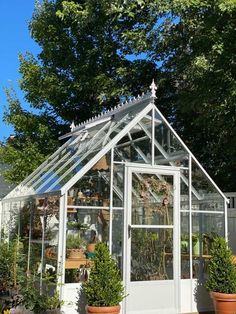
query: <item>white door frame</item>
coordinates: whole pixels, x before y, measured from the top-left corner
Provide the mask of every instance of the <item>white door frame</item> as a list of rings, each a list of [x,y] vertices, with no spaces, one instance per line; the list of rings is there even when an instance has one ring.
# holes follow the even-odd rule
[[[173,269],[175,297],[176,313],[180,313],[180,245],[180,170],[179,168],[164,166],[153,166],[142,164],[133,164],[127,163],[125,168],[124,197],[124,241],[123,278],[126,289],[127,294],[129,293],[130,281],[130,244],[128,232],[128,225],[130,224],[132,197],[132,172],[166,175],[173,175],[173,193],[174,191],[173,200],[173,217],[174,221],[173,232],[173,261],[174,259]],[[126,312],[126,304],[128,301],[129,296],[124,300],[122,306],[122,313],[125,314],[130,314]],[[167,297],[167,303],[168,301],[168,295]]]

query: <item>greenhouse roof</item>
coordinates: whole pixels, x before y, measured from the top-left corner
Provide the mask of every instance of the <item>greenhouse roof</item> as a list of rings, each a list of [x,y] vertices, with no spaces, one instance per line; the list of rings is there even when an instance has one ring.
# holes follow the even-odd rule
[[[70,133],[64,135],[59,139],[68,139],[65,143],[29,176],[6,196],[3,200],[5,201],[18,198],[24,198],[36,195],[54,194],[59,193],[63,194],[90,169],[95,165],[95,163],[111,149],[115,147],[124,136],[128,136],[128,140],[133,144],[137,139],[140,130],[144,133],[143,140],[154,138],[152,146],[156,148],[158,164],[166,163],[172,166],[176,166],[173,160],[184,158],[194,157],[159,111],[155,106],[154,101],[156,97],[156,86],[153,81],[150,87],[151,91],[118,105],[112,109],[104,112],[76,126],[72,123]],[[152,121],[157,126],[163,126],[162,130],[162,134],[166,133],[166,129],[171,133],[167,142],[171,142],[171,146],[165,147],[168,143],[162,143],[154,137],[154,127],[152,127]],[[140,150],[136,149],[140,155],[140,158],[147,162],[143,154]],[[211,179],[210,179],[220,194],[225,198],[224,194],[221,192]],[[181,179],[187,180],[185,177]]]

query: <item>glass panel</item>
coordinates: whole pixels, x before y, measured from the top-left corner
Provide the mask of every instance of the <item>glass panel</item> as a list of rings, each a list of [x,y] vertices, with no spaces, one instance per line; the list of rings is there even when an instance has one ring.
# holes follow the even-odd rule
[[[216,189],[213,185],[208,179],[204,173],[194,161],[192,161],[192,183],[193,189],[192,187],[193,195],[193,204],[192,208],[193,210],[216,211],[224,211],[224,200],[223,198]]]
[[[35,189],[40,186],[43,182],[47,180],[47,178],[55,172],[60,167],[72,156],[73,156],[78,149],[79,145],[79,138],[75,139],[71,139],[66,148],[59,152],[57,156],[56,156],[52,159],[53,160],[49,159],[46,166],[39,172],[37,176],[34,177],[31,183],[31,186]]]
[[[72,145],[76,145],[79,139],[79,138],[72,137],[63,145],[52,155],[44,162],[44,167],[42,168],[38,168],[35,173],[34,175],[31,175],[25,179],[22,183],[23,184],[29,186],[30,186],[35,182],[41,177],[42,177],[45,172],[53,165],[64,156],[67,152],[67,147]]]
[[[100,129],[90,129],[79,133],[78,135],[74,136],[53,155],[48,160],[45,164],[45,167],[37,170],[35,174],[30,180],[26,180],[27,186],[23,181],[23,184],[15,189],[9,196],[26,195],[39,193],[43,193],[49,190],[57,191],[75,174],[81,169],[84,164],[94,156],[101,147],[108,128],[109,128],[110,121],[99,125]],[[68,176],[71,171],[72,175]]]
[[[6,204],[10,206],[4,206],[4,211],[7,210],[4,214],[2,223],[3,223],[2,235],[7,237],[10,247],[14,244],[16,249],[15,253],[20,253],[15,256],[17,259],[17,269],[21,272],[19,273],[12,270],[14,277],[15,285],[20,283],[18,281],[23,279],[22,274],[31,274],[35,276],[35,281],[39,284],[40,280],[45,277],[45,274],[50,274],[49,280],[55,283],[56,279],[57,267],[58,230],[59,227],[58,218],[59,199],[55,197],[51,197],[47,199],[37,199],[36,202],[32,201],[24,202],[20,201]],[[10,284],[10,277],[9,279],[9,286]]]
[[[32,195],[54,191],[59,191],[62,187],[67,182],[90,160],[113,138],[123,130],[143,108],[143,104],[140,102],[128,109],[114,115],[111,120],[103,123],[99,123],[93,127],[89,127],[87,123],[87,128],[80,131],[69,139],[62,147],[45,162],[44,167],[40,167],[20,185],[7,195],[8,198],[15,197],[19,195]]]
[[[114,126],[112,128],[109,133],[109,138],[106,140],[109,141],[115,137],[121,130],[131,122],[140,111],[144,109],[142,105],[141,107],[138,103],[137,106],[135,106],[131,108],[129,108],[129,112],[125,111],[120,115],[119,114],[114,117],[112,121],[114,122]],[[103,143],[106,144],[107,144],[107,142]]]
[[[205,194],[202,194],[202,191],[200,195],[197,190],[193,189],[192,189],[193,193],[192,194],[192,208],[193,210],[210,211],[224,211],[224,200],[222,196],[217,192]]]
[[[152,131],[151,116],[151,112],[142,118],[140,122],[135,125],[129,132],[129,133],[122,138],[117,144],[115,149],[116,153],[115,156],[115,160],[120,160],[132,162],[151,163],[151,137]]]
[[[17,202],[2,203],[2,210],[0,210],[1,218],[0,216],[1,227],[1,231],[0,233],[1,239],[6,239],[6,240],[10,239],[14,239],[17,235],[19,231],[19,227],[20,223],[19,219],[20,207],[20,203],[19,201]]]
[[[120,160],[129,162],[131,161],[136,162],[145,163],[145,161],[143,157],[142,151],[141,151],[136,147],[138,146],[134,146],[128,137],[126,136],[120,141],[119,142],[115,149],[116,153],[115,158],[115,160]]]
[[[154,149],[155,159],[155,164],[160,165],[168,165],[168,166],[170,165],[169,161],[170,160],[166,158],[167,155],[165,155],[165,157],[163,155],[157,147],[155,145]]]
[[[81,168],[85,165],[95,156],[97,152],[99,152],[104,145],[103,140],[104,142],[104,137],[100,138],[97,142],[95,141],[93,146],[86,153],[84,152],[75,156],[73,160],[70,165],[61,169],[60,170],[57,176],[59,177],[57,179],[54,183],[55,177],[54,175],[54,177],[51,181],[51,186],[46,190],[49,191],[53,191],[57,190],[60,186],[62,186],[70,180],[74,175],[78,173]]]
[[[124,214],[123,210],[114,210],[113,208],[112,230],[112,256],[117,260],[118,266],[121,271],[122,274],[123,270],[123,266],[122,264],[123,258],[123,249],[122,251],[123,245],[123,228],[124,224],[123,220],[124,218]]]
[[[113,206],[116,207],[123,207],[124,195],[124,165],[114,164],[113,181]]]
[[[20,222],[19,220],[20,216],[20,203],[19,201],[17,202],[12,202],[10,208],[8,225],[9,231],[9,239],[15,239],[19,232]]]
[[[169,164],[173,166],[181,166],[188,167],[188,153],[180,142],[168,126],[162,119],[157,111],[155,113],[155,164],[166,164],[166,160],[168,160]]]
[[[173,225],[173,176],[161,175],[146,174],[134,173],[132,179],[132,224],[135,225],[147,224],[150,225]]]
[[[75,185],[69,190],[68,195],[68,205],[70,206],[74,205],[81,206],[109,206],[110,190],[110,154],[107,154],[100,159]]]
[[[195,197],[195,195],[192,196],[192,208],[193,210],[210,211],[224,211],[224,200],[222,196],[218,194],[210,194],[204,196],[204,199],[200,199],[200,200]]]
[[[184,212],[186,213],[181,213],[181,277],[182,279],[186,279],[190,278],[190,259],[189,240],[189,213],[188,213]]]
[[[36,203],[30,203],[22,208],[21,217],[21,233],[24,240],[24,249],[28,256],[30,262],[29,266],[30,272],[36,274],[45,273],[56,274],[57,260],[58,243],[59,221],[59,201],[58,197],[51,196],[47,198],[36,199]]]
[[[137,228],[132,229],[131,236],[131,281],[143,281],[160,280],[164,280],[173,279],[173,229],[143,229]]]
[[[59,196],[49,197],[44,200],[43,207],[42,205],[43,199],[36,199],[37,210],[40,212],[43,231],[44,232],[42,238],[44,242],[43,244],[44,258],[42,262],[44,272],[50,272],[50,274],[56,274],[57,264],[58,245],[59,227]]]
[[[98,209],[92,208],[80,209],[67,209],[67,234],[66,249],[65,276],[65,283],[74,282],[81,282],[87,279],[88,273],[88,269],[91,264],[91,260],[94,255],[94,251],[96,242],[99,241],[107,242],[109,235],[109,221],[110,215],[108,209]]]
[[[128,125],[128,124],[131,120],[131,117],[127,115],[127,118],[123,118],[121,121],[117,121],[115,122],[117,123],[113,124],[112,128],[109,133],[109,137],[106,138],[108,139],[104,142],[104,146],[116,136],[124,127]]]
[[[181,176],[180,183],[180,196],[181,206],[181,210],[189,210],[189,175],[189,171],[187,170],[182,170],[182,168],[180,174],[181,172],[180,178]]]
[[[213,238],[217,235],[222,236],[224,235],[224,214],[196,213],[192,214],[192,228],[193,232],[192,236],[193,258],[193,278],[205,278],[207,270],[207,264],[209,260],[210,256],[210,251],[212,243]]]

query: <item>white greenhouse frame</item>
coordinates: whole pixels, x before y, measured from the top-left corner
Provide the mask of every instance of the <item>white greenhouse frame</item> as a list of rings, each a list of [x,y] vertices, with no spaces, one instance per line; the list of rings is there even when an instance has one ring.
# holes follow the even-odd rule
[[[70,133],[63,135],[60,140],[67,140],[59,149],[2,200],[2,207],[0,220],[1,228],[7,237],[11,237],[11,226],[9,226],[13,211],[19,212],[25,205],[31,211],[35,208],[34,201],[40,199],[47,199],[55,197],[59,200],[57,211],[58,222],[56,267],[58,275],[60,297],[65,300],[64,311],[71,314],[77,313],[76,306],[77,289],[81,287],[81,282],[65,282],[67,257],[66,256],[68,212],[85,212],[105,210],[109,212],[107,241],[110,251],[114,256],[113,245],[116,239],[112,216],[121,215],[122,242],[121,263],[124,282],[129,296],[123,301],[122,308],[123,314],[173,314],[211,310],[211,304],[208,296],[202,285],[204,281],[204,274],[200,270],[196,271],[199,267],[206,267],[207,262],[202,251],[197,257],[193,252],[193,242],[189,240],[187,257],[186,277],[183,276],[181,238],[184,229],[188,234],[190,240],[196,231],[203,234],[206,227],[208,232],[216,231],[213,226],[215,220],[221,229],[219,233],[227,238],[227,206],[228,200],[181,139],[155,105],[155,93],[156,87],[154,82],[150,87],[152,91],[132,99],[77,126],[72,124]],[[174,230],[172,256],[174,283],[170,280],[147,280],[131,282],[132,262],[132,242],[128,234],[128,228],[144,230],[164,229],[168,228]],[[132,224],[132,198],[140,198],[139,193],[133,185],[132,176],[142,183],[143,176],[153,174],[161,182],[165,176],[173,177],[173,226],[154,224],[147,225],[139,224]],[[110,155],[109,175],[103,170],[96,172],[96,177],[108,187],[107,197],[109,201],[107,205],[84,203],[70,203],[70,192],[94,168],[103,157]],[[130,304],[142,299],[145,288],[153,295],[153,305],[145,307],[145,302],[136,308]],[[159,293],[160,298],[170,303],[169,294],[173,293],[174,302],[169,308],[159,304],[155,297],[155,293]],[[195,291],[200,282],[204,300],[196,301]],[[41,264],[44,265],[44,250],[46,241],[43,236],[43,243],[41,247]],[[30,269],[30,238],[31,226],[30,224],[27,268]],[[200,225],[203,217],[208,217],[209,221],[204,228]],[[41,209],[44,217],[48,202],[44,201]],[[151,191],[150,196],[158,202],[155,192]],[[41,266],[40,279],[43,274],[43,266]],[[182,219],[185,219],[186,226],[182,226]],[[120,201],[114,206],[117,197]],[[131,150],[136,157],[131,157]],[[130,154],[124,155],[127,150]],[[120,173],[117,169],[122,169]]]

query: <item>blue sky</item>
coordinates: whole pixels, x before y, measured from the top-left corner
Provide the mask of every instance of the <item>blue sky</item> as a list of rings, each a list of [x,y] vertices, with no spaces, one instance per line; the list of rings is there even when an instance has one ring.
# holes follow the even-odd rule
[[[1,41],[0,58],[0,141],[1,141],[8,137],[13,132],[12,128],[2,122],[4,108],[7,106],[4,88],[5,87],[13,86],[15,88],[17,95],[20,99],[24,108],[29,108],[27,104],[23,99],[23,95],[18,86],[18,80],[20,79],[20,75],[18,72],[19,65],[18,56],[19,53],[24,53],[28,50],[36,55],[39,49],[35,42],[31,39],[29,30],[28,29],[28,23],[31,18],[34,8],[34,4],[35,0],[0,0],[0,37]]]
[[[3,122],[3,113],[7,105],[4,89],[6,87],[12,87],[15,89],[17,97],[19,98],[23,107],[30,110],[29,106],[24,99],[24,95],[20,89],[18,83],[20,76],[18,71],[19,67],[18,54],[29,51],[36,55],[40,50],[36,43],[33,40],[28,29],[28,23],[32,16],[34,8],[35,0],[0,0],[0,38],[1,42],[0,57],[0,142],[5,140],[10,134],[15,133],[11,126],[7,125]],[[142,54],[137,57],[143,60],[147,55]],[[127,56],[128,59],[133,60],[135,56]]]

